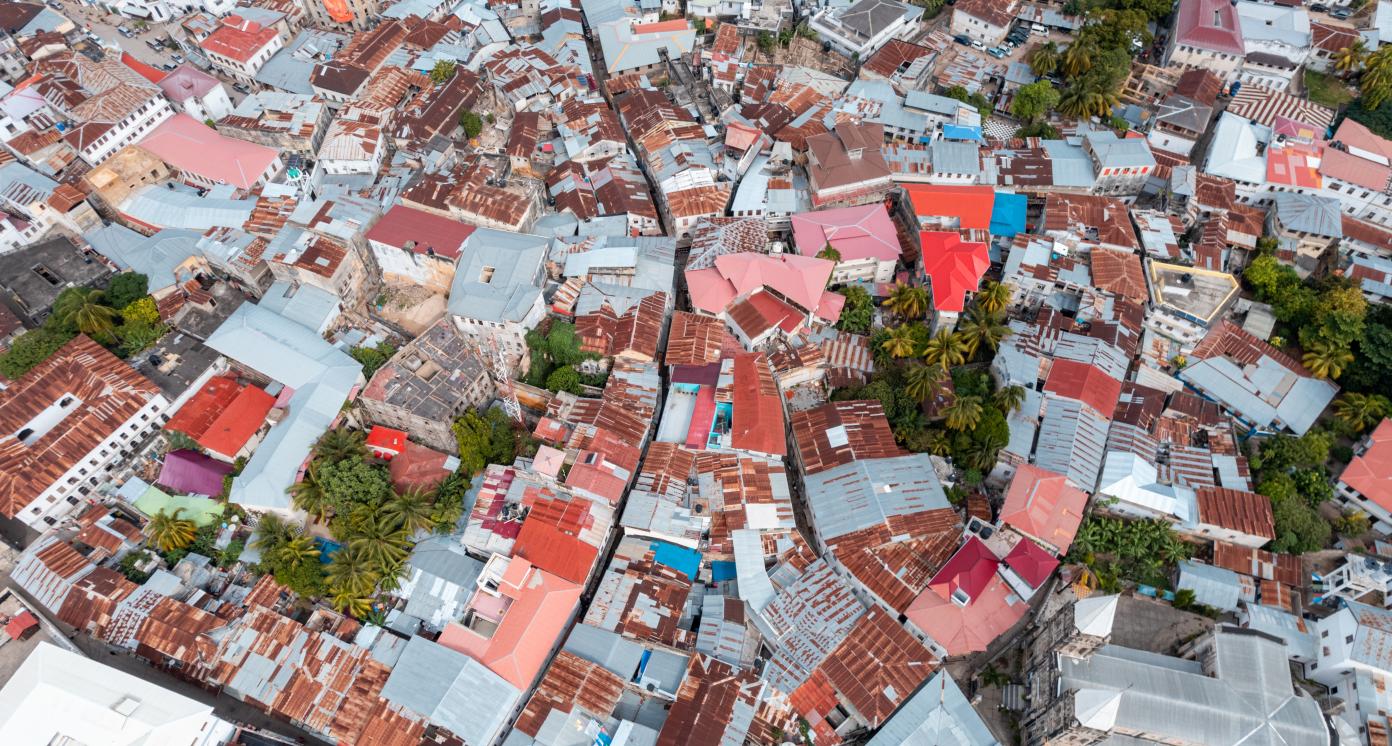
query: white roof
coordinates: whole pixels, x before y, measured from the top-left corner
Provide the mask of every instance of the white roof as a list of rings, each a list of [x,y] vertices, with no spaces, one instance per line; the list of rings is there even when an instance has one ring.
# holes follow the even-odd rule
[[[1185,523],[1190,522],[1195,514],[1196,496],[1193,490],[1180,485],[1159,483],[1157,466],[1134,453],[1123,451],[1109,451],[1106,455],[1096,493],[1118,499],[1117,510],[1144,517],[1174,517]]]
[[[1074,606],[1074,626],[1080,633],[1098,637],[1110,635],[1118,605],[1119,595],[1113,594],[1106,596],[1092,596],[1077,601]]]
[[[114,744],[139,744],[143,746],[184,746],[220,743],[230,735],[231,725],[213,715],[212,708],[153,683],[41,641],[0,692],[0,742],[10,746],[46,746],[51,743]]]
[[[1258,146],[1269,141],[1270,133],[1268,129],[1225,111],[1218,121],[1213,133],[1213,142],[1205,169],[1206,173],[1252,184],[1263,184],[1266,180],[1266,158]]]

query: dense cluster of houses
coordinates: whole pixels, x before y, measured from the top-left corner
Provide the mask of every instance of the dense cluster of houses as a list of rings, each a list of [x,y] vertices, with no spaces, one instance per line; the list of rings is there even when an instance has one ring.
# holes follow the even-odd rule
[[[1344,604],[1317,622],[1302,616],[1311,574],[1299,558],[1262,551],[1277,535],[1271,500],[1257,493],[1242,441],[1252,433],[1307,433],[1339,391],[1272,342],[1272,309],[1243,296],[1238,276],[1265,235],[1300,276],[1345,271],[1371,302],[1392,300],[1392,141],[1290,92],[1297,69],[1326,66],[1343,33],[1285,4],[1181,0],[1163,67],[1135,63],[1117,112],[1134,130],[1077,122],[1055,139],[1001,134],[1001,116],[946,94],[994,87],[1001,107],[1036,76],[924,25],[920,6],[889,0],[834,3],[721,0],[662,1],[290,0],[120,0],[108,9],[159,23],[187,60],[162,70],[86,33],[54,7],[18,2],[0,11],[0,222],[0,343],[43,329],[62,291],[141,273],[166,334],[133,351],[78,333],[0,389],[0,515],[26,545],[10,577],[46,619],[336,742],[395,746],[838,742],[998,744],[1005,737],[954,677],[1018,646],[1026,695],[1012,706],[1028,743],[1387,742],[1391,564],[1351,553],[1315,590]],[[433,488],[461,468],[457,418],[497,406],[531,447],[473,473],[458,524],[416,537],[400,578],[377,594],[370,621],[303,600],[258,568],[258,526],[268,519],[314,525],[291,495],[326,431],[356,428],[398,491]],[[1023,391],[993,463],[972,484],[950,459],[909,449],[880,400],[833,396],[875,381],[886,360],[867,335],[842,328],[856,288],[881,301],[905,284],[928,288],[927,328],[951,331],[990,279],[1008,287],[1007,334],[984,369],[997,387]],[[1165,522],[1209,559],[1179,562],[1175,585],[1235,621],[1195,638],[1177,658],[1111,645],[1120,601],[1078,581],[1068,555],[1087,513]],[[1365,437],[1337,483],[1336,498],[1392,532],[1392,421]],[[949,11],[951,32],[994,45],[1016,24],[1068,31],[1077,19],[1015,0],[962,0]],[[192,552],[171,566],[144,552],[143,523],[174,512],[215,533],[215,550],[245,545],[233,564]],[[574,325],[582,384],[548,388],[523,382],[544,357],[537,340],[562,323]],[[827,65],[779,64],[757,51],[759,33],[790,29],[805,17]],[[1291,683],[1287,658],[1329,693],[1320,704]],[[932,420],[955,398],[950,385],[922,411]],[[364,349],[388,358],[365,371]]]

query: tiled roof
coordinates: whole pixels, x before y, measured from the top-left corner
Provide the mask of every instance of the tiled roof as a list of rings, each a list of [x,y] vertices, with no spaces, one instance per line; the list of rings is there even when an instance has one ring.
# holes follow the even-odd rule
[[[1384,509],[1392,510],[1392,419],[1384,419],[1368,437],[1369,444],[1366,450],[1351,461],[1340,476],[1340,481],[1349,486]]]
[[[160,391],[152,382],[86,336],[79,336],[0,392],[0,428],[13,435],[29,428],[38,434],[26,439],[12,437],[0,444],[0,514],[11,518],[144,407]],[[69,396],[74,399],[62,411],[61,417],[49,421],[40,416],[46,411],[59,406]]]

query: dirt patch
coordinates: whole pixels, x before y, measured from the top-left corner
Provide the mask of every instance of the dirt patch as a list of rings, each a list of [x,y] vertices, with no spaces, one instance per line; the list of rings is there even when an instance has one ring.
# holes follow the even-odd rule
[[[1112,629],[1111,644],[1162,654],[1174,654],[1180,645],[1212,629],[1215,622],[1208,617],[1176,609],[1167,603],[1151,599],[1127,595],[1122,595]]]
[[[411,285],[386,286],[383,292],[378,313],[383,319],[400,327],[410,334],[419,335],[443,317],[446,309],[446,300],[444,296],[419,286]]]

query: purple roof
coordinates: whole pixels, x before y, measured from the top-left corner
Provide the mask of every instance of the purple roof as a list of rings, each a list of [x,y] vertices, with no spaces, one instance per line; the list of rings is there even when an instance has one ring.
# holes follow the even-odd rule
[[[166,455],[157,483],[177,493],[199,495],[211,497],[221,494],[223,486],[223,477],[232,471],[233,465],[212,458],[196,451],[188,450],[174,450]]]

